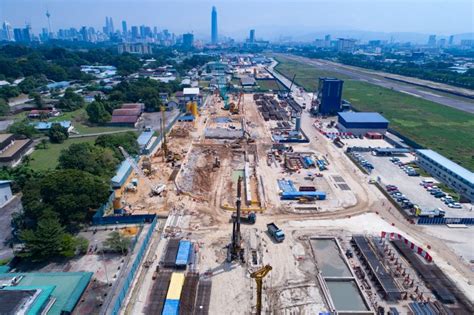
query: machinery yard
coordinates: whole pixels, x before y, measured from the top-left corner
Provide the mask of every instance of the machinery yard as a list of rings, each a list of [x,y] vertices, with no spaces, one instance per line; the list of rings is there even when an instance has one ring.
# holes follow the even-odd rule
[[[157,208],[156,213],[168,214],[162,241],[151,246],[154,259],[145,267],[140,267],[138,279],[142,279],[142,284],[135,283],[133,291],[126,301],[126,309],[133,314],[156,314],[173,310],[183,314],[210,314],[259,313],[258,304],[264,313],[288,314],[325,312],[371,314],[397,310],[400,314],[417,313],[413,310],[429,308],[433,314],[462,314],[472,312],[471,274],[468,267],[455,256],[444,254],[450,250],[443,240],[427,236],[422,229],[409,223],[385,198],[381,191],[369,183],[370,177],[362,172],[326,137],[314,126],[311,117],[301,109],[296,112],[290,105],[280,106],[282,119],[266,119],[258,103],[263,97],[250,94],[230,95],[229,100],[239,104],[234,112],[226,110],[221,95],[209,95],[194,122],[177,122],[166,139],[167,149],[176,154],[174,159],[165,159],[161,147],[151,159],[151,171],[148,177],[154,184],[165,183],[167,188],[160,196],[146,198],[149,189],[138,183],[138,191],[125,193],[123,198],[135,208]],[[437,281],[420,268],[436,268],[435,274],[443,274],[444,285],[459,285],[448,298],[439,292]],[[276,140],[294,131],[301,132],[309,141],[284,142]],[[268,226],[272,221],[283,236],[280,240]],[[183,242],[189,242],[188,254],[179,254]],[[429,249],[430,260],[418,255]],[[261,305],[258,301],[259,280],[262,288]],[[413,246],[420,246],[421,252],[412,252]],[[149,206],[136,206],[146,201]],[[185,261],[178,263],[180,255]]]

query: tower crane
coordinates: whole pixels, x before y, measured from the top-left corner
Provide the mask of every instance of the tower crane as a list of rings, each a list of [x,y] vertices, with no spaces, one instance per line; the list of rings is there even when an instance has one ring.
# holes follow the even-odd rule
[[[168,155],[168,150],[166,138],[166,121],[165,106],[161,106],[161,110],[162,114],[161,123],[160,130],[161,128],[162,141],[163,161],[165,161]]]
[[[251,273],[250,277],[254,279],[256,283],[257,287],[257,298],[256,313],[257,315],[261,315],[262,307],[262,289],[263,279],[272,269],[271,265],[266,265],[258,270],[252,273]]]
[[[162,184],[158,185],[154,185],[151,181],[143,172],[139,167],[135,161],[126,151],[122,146],[119,146],[120,151],[135,171],[145,182],[150,188],[151,190],[151,195],[159,195],[165,190],[166,186],[166,185]]]

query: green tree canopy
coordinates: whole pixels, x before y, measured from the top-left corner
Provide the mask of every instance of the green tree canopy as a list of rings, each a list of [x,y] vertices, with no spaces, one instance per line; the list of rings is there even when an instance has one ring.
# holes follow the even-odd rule
[[[102,178],[80,170],[62,169],[46,173],[43,177],[37,178],[28,182],[23,189],[23,196],[22,200],[24,207],[25,216],[32,222],[36,222],[46,213],[51,212],[57,214],[60,222],[70,230],[78,228],[79,224],[88,222],[92,214],[92,209],[97,209],[102,203],[106,201],[110,193],[108,180]]]
[[[59,157],[59,168],[66,169],[74,169],[84,171],[94,175],[102,176],[106,178],[110,178],[114,174],[116,166],[119,161],[114,155],[114,153],[111,149],[93,145],[89,143],[74,143],[68,148],[62,151]]]
[[[118,252],[122,253],[123,255],[127,254],[131,244],[131,239],[128,237],[123,236],[122,234],[117,231],[114,231],[109,234],[108,238],[104,241],[104,245],[106,246],[109,251]]]
[[[66,111],[73,111],[80,108],[85,104],[84,101],[83,97],[74,92],[72,88],[67,88],[63,96],[58,104],[58,108],[60,108]]]
[[[92,123],[104,124],[110,121],[111,117],[110,113],[107,111],[105,107],[103,102],[95,100],[87,106],[86,111],[89,117],[89,121],[94,122]]]
[[[27,120],[24,120],[15,122],[10,126],[9,125],[8,132],[9,132],[16,135],[23,136],[28,137],[26,138],[31,138],[38,133],[38,132],[33,126],[29,124]]]
[[[118,149],[121,145],[129,154],[134,155],[139,154],[139,146],[137,142],[137,137],[134,132],[130,131],[131,132],[112,134],[106,135],[102,135],[97,138],[95,142],[96,145],[104,148],[108,148],[113,150],[116,156],[119,160],[123,160],[124,158],[119,149]]]
[[[45,261],[57,257],[71,257],[74,255],[75,247],[73,236],[65,232],[65,231],[56,217],[50,215],[43,217],[39,220],[36,228],[23,230],[20,234],[20,240],[25,243],[23,250],[16,255],[35,262]]]
[[[0,116],[5,116],[9,114],[10,110],[10,108],[8,104],[5,99],[0,98]]]
[[[50,128],[48,132],[48,136],[51,142],[54,143],[62,143],[65,141],[64,140],[68,139],[69,135],[67,128],[66,128],[62,126],[58,123],[53,123]]]

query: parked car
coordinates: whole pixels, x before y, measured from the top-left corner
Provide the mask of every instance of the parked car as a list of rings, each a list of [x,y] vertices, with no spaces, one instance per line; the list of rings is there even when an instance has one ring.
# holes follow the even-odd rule
[[[435,198],[439,198],[444,197],[447,195],[443,192],[438,192],[440,193],[434,194],[434,196]]]
[[[449,204],[448,205],[449,208],[461,209],[462,207],[462,205],[460,203],[454,202]]]

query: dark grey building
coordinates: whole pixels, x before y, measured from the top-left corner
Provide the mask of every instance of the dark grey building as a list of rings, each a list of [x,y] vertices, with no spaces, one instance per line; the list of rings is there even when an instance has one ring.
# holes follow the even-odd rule
[[[187,34],[183,34],[183,46],[187,48],[191,48],[193,46],[194,40],[194,35],[191,33],[185,33]]]
[[[250,43],[254,43],[255,41],[255,29],[251,29],[250,32],[249,41]]]
[[[323,115],[334,115],[341,111],[342,97],[343,81],[335,78],[321,77],[323,78],[319,78],[318,94],[319,106],[318,112]]]

